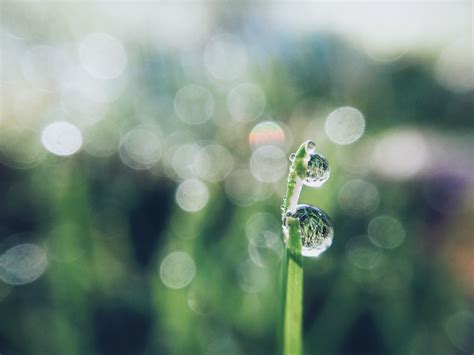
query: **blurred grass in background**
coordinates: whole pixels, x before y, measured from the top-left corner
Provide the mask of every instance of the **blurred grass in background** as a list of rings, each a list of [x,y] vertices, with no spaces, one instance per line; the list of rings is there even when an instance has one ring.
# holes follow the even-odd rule
[[[473,352],[474,241],[474,163],[472,2],[385,3],[263,2],[242,5],[211,2],[73,2],[1,2],[0,233],[0,354],[273,354],[276,350],[279,264],[283,249],[279,215],[290,153],[305,139],[313,139],[330,162],[332,177],[322,190],[306,189],[300,201],[317,204],[331,215],[336,232],[333,247],[317,260],[305,260],[304,333],[306,354],[467,354]]]

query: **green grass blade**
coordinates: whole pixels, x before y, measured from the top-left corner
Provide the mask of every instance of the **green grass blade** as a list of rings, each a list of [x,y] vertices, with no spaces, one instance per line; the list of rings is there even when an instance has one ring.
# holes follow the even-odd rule
[[[302,342],[302,326],[303,274],[301,248],[301,240],[299,234],[299,224],[298,219],[288,218],[288,235],[289,233],[288,247],[286,248],[283,269],[283,282],[282,284],[283,290],[282,294],[283,298],[283,316],[282,353],[285,355],[299,355],[303,353]]]

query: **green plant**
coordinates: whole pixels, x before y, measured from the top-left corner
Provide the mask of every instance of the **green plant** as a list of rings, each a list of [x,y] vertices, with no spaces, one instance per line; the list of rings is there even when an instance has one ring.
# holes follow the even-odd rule
[[[286,195],[283,200],[282,213],[283,234],[286,247],[282,265],[281,296],[280,346],[283,354],[297,355],[303,353],[302,338],[303,292],[303,256],[312,257],[317,257],[331,245],[334,233],[330,219],[322,210],[310,205],[298,204],[299,196],[304,185],[312,187],[320,187],[329,177],[330,173],[328,161],[315,151],[316,145],[311,141],[305,141],[296,152],[290,155],[290,164]]]

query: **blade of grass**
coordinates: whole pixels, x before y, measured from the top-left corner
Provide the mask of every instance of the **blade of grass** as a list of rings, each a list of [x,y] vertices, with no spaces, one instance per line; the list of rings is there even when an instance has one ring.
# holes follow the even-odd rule
[[[289,218],[288,222],[288,235],[289,233],[288,247],[285,252],[284,269],[286,269],[283,286],[284,300],[283,304],[284,309],[283,314],[283,338],[282,351],[284,355],[297,355],[302,354],[302,317],[303,285],[303,274],[301,248],[301,240],[299,234],[299,221],[293,218]]]

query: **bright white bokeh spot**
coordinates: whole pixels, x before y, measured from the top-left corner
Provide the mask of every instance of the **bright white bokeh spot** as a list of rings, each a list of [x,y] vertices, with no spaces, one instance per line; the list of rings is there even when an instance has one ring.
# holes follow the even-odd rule
[[[165,257],[165,258],[162,262],[160,268],[160,277],[164,285],[173,289],[180,289],[186,287],[194,278],[196,269],[194,260],[190,255],[184,252],[174,252]]]
[[[68,156],[74,154],[81,148],[83,140],[81,131],[74,125],[68,122],[62,121],[50,123],[43,131],[41,140],[44,147],[50,152],[56,155],[63,156]]]
[[[377,141],[373,150],[372,159],[372,165],[373,169],[380,174],[390,179],[397,180],[407,179],[421,172],[428,162],[428,150],[425,140],[421,134],[415,131],[409,130],[394,130],[384,135]]]
[[[466,92],[474,88],[474,59],[472,38],[464,37],[455,41],[446,47],[441,54],[435,66],[435,75],[438,82],[446,88],[454,92]]]
[[[244,45],[240,39],[230,34],[222,34],[212,37],[205,49],[204,58],[205,65],[207,70],[213,78],[228,81],[233,80],[241,76],[246,70],[248,59],[247,51]]]
[[[284,176],[287,170],[287,159],[285,153],[280,149],[273,146],[264,146],[254,151],[251,157],[250,164],[250,168],[254,176],[260,181],[268,183],[276,182],[277,181]]]
[[[196,162],[195,169],[199,177],[210,182],[216,182],[224,180],[230,173],[234,165],[234,160],[232,154],[223,146],[216,144],[209,144],[198,151],[196,158]]]
[[[156,127],[137,127],[126,134],[121,141],[119,151],[121,160],[128,166],[133,169],[141,170],[150,168],[160,159],[162,151],[162,140],[160,130]]]
[[[204,183],[199,180],[195,179],[190,179],[181,183],[178,187],[176,193],[176,200],[180,208],[188,212],[196,212],[200,210],[205,207],[209,199],[209,192],[207,187]]]
[[[105,33],[91,33],[84,38],[79,44],[79,55],[81,64],[86,71],[93,77],[99,79],[112,79],[122,74],[127,64],[127,55],[123,46],[122,43],[110,35]]]
[[[356,216],[367,215],[375,211],[378,206],[380,197],[379,196],[379,192],[376,186],[366,181],[358,179],[347,181],[339,190],[338,197],[338,202],[341,209],[347,214]]]
[[[363,135],[365,128],[365,119],[360,111],[351,107],[342,107],[332,112],[327,118],[325,126],[326,134],[334,143],[343,145],[352,143],[358,140]]]
[[[205,87],[195,84],[190,84],[180,89],[175,96],[174,103],[175,112],[182,121],[188,124],[202,124],[211,118],[214,112],[214,107],[215,105],[213,96]]]
[[[350,239],[346,245],[346,256],[350,263],[357,267],[365,270],[369,270],[375,268],[381,263],[383,259],[383,255],[380,249],[376,247],[370,242],[366,236],[361,236]]]
[[[369,223],[368,228],[368,232],[369,238],[373,244],[379,247],[387,249],[392,249],[397,247],[402,244],[405,238],[405,230],[403,226],[396,218],[389,216],[377,216]]]
[[[227,104],[229,112],[234,119],[238,121],[248,122],[257,119],[264,111],[266,103],[265,95],[258,85],[248,83],[244,83],[238,85],[229,92],[227,99]]]
[[[249,135],[249,142],[252,148],[257,148],[262,146],[271,145],[282,147],[285,142],[285,133],[281,126],[275,122],[269,121],[265,121],[259,123],[253,127]]]
[[[41,248],[32,244],[21,244],[10,249],[0,256],[0,279],[7,283],[14,285],[20,285],[29,283],[35,280],[45,271],[47,264],[47,256],[45,251]]]

